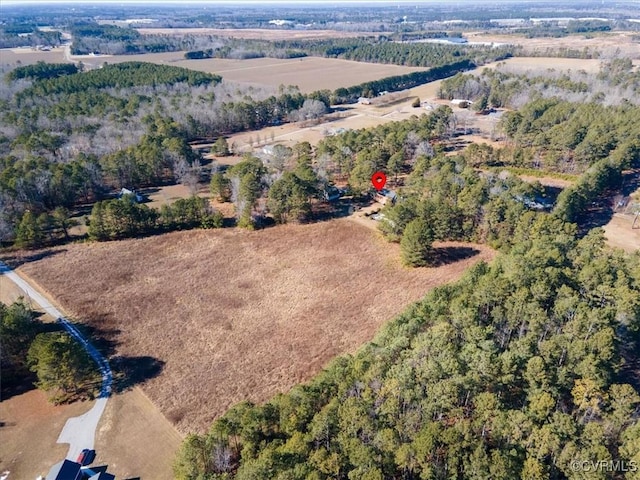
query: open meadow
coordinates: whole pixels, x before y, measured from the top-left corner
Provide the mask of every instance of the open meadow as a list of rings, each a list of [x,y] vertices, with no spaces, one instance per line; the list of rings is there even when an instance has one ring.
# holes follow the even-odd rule
[[[276,88],[282,85],[297,85],[303,93],[324,89],[332,90],[342,87],[347,87],[368,81],[425,70],[425,68],[359,62],[339,59],[312,57],[289,59],[259,58],[241,60],[229,59],[220,59],[186,60],[183,52],[87,57],[81,58],[85,64],[97,66],[105,62],[112,63],[119,63],[131,61],[140,61],[177,66],[220,75],[228,81],[254,85],[268,85]]]
[[[455,244],[439,245],[443,266],[411,270],[400,266],[398,245],[386,243],[376,232],[347,218],[309,225],[292,225],[251,232],[236,229],[178,232],[148,238],[96,244],[75,244],[52,249],[49,255],[20,267],[19,271],[34,279],[72,315],[91,325],[116,344],[117,355],[155,358],[164,365],[160,374],[142,384],[143,391],[182,432],[203,431],[232,404],[245,399],[259,403],[311,377],[337,355],[353,351],[372,338],[379,327],[436,286],[457,279],[472,263],[493,258],[493,251],[483,246]]]

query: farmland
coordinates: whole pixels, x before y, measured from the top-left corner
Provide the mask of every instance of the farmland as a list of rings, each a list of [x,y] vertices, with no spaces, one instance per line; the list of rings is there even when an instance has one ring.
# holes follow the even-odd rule
[[[633,32],[618,32],[587,36],[583,35],[571,35],[560,38],[549,37],[537,38],[527,38],[523,36],[478,32],[467,35],[469,41],[478,42],[501,43],[508,43],[522,46],[526,53],[538,54],[563,49],[598,51],[605,55],[603,59],[613,54],[628,56],[640,60],[640,50],[637,43],[633,37]]]
[[[184,67],[189,69],[218,74],[228,81],[257,85],[266,85],[277,88],[281,85],[297,85],[303,93],[324,89],[336,89],[386,77],[405,74],[426,69],[393,65],[373,64],[336,59],[309,57],[289,59],[258,58],[244,60],[224,59],[184,60],[184,52],[135,55],[105,56],[84,58],[84,62],[90,65],[96,65],[103,62],[114,63],[133,61],[140,61]]]
[[[192,28],[137,28],[138,32],[144,35],[209,35],[228,38],[249,39],[254,39],[274,41],[281,40],[302,40],[336,38],[343,38],[373,35],[377,36],[389,32],[356,32],[329,30],[302,30],[280,29],[267,29],[249,28],[237,29],[199,28],[196,27]]]
[[[445,250],[449,257],[463,256],[437,268],[408,270],[400,266],[398,247],[384,242],[368,228],[346,219],[311,225],[287,226],[255,232],[237,230],[181,232],[139,240],[86,245],[71,245],[54,250],[48,257],[23,265],[19,270],[33,278],[72,314],[78,314],[96,329],[110,333],[120,355],[149,356],[166,363],[160,375],[142,384],[144,392],[181,431],[204,431],[213,420],[233,404],[245,398],[258,403],[311,377],[336,355],[353,351],[372,337],[378,327],[435,286],[458,278],[469,265],[493,255],[487,247],[452,244]]]

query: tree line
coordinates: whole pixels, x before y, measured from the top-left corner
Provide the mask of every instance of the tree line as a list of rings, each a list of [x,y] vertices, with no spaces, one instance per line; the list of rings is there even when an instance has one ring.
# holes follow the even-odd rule
[[[80,91],[95,90],[118,87],[123,88],[138,86],[185,83],[190,86],[214,84],[222,81],[220,76],[173,66],[160,65],[144,62],[125,62],[117,64],[109,65],[105,68],[96,69],[80,74],[59,76],[50,79],[40,76],[33,86],[20,93],[20,97],[31,96],[46,96],[58,94],[72,94]]]
[[[169,231],[199,228],[222,228],[223,220],[222,215],[212,209],[206,199],[195,196],[184,199],[180,199],[169,205],[163,205],[159,210],[136,202],[135,195],[125,195],[121,198],[96,202],[92,208],[88,231],[89,238],[93,240],[102,241],[144,236]]]
[[[3,375],[2,394],[31,381],[39,388],[47,392],[50,400],[55,403],[66,402],[81,397],[93,395],[95,386],[99,381],[100,377],[90,357],[80,344],[65,332],[52,330],[50,325],[39,322],[36,315],[22,299],[10,305],[0,304],[0,363]]]
[[[372,97],[383,92],[391,92],[404,90],[433,81],[449,77],[463,71],[472,69],[477,66],[469,60],[464,60],[445,65],[431,68],[427,71],[419,72],[415,72],[408,74],[383,78],[379,80],[366,82],[351,87],[343,88],[339,88],[334,91],[331,102],[335,104],[348,103],[354,102],[360,97]]]
[[[46,63],[43,61],[39,61],[32,65],[19,66],[8,73],[6,78],[10,81],[13,81],[25,78],[35,80],[39,80],[55,78],[65,75],[70,75],[78,73],[79,69],[75,64],[65,63]]]

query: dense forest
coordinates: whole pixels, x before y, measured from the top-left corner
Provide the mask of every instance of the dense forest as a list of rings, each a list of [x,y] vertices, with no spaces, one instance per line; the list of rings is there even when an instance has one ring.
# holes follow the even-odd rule
[[[130,189],[176,181],[191,184],[194,177],[202,176],[200,158],[186,141],[200,137],[215,137],[232,132],[257,128],[295,118],[321,115],[326,109],[326,105],[285,87],[275,91],[224,83],[218,76],[175,67],[136,62],[105,66],[88,72],[79,72],[65,65],[47,64],[19,67],[9,73],[0,106],[3,115],[0,130],[0,239],[32,247],[67,237],[70,224],[65,217],[77,206],[108,198],[111,191],[126,187]],[[164,220],[157,228],[164,229],[171,225],[180,228],[195,222],[173,222]]]
[[[164,37],[155,35],[141,35],[135,28],[124,28],[112,25],[100,25],[92,23],[76,24],[70,29],[73,40],[71,47],[71,53],[75,55],[85,55],[93,53],[113,55],[130,54],[155,53],[188,49],[193,47],[193,40],[179,36]]]

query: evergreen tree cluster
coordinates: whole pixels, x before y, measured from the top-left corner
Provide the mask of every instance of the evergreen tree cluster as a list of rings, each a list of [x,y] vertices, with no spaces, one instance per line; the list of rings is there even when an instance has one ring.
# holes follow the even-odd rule
[[[124,195],[123,198],[96,202],[93,207],[88,232],[91,239],[100,241],[122,239],[175,230],[198,228],[218,228],[222,226],[223,219],[221,214],[212,210],[207,200],[199,197],[194,196],[187,199],[180,199],[170,205],[163,205],[160,210],[137,203],[133,195]]]
[[[14,81],[20,79],[25,79],[40,80],[56,78],[66,75],[72,75],[78,73],[78,68],[75,64],[63,63],[45,63],[44,61],[40,61],[35,64],[22,66],[16,68],[7,75],[7,80]]]
[[[145,62],[124,62],[117,64],[107,65],[101,68],[75,74],[58,76],[54,78],[40,77],[34,85],[19,94],[18,100],[25,97],[34,96],[45,96],[59,94],[71,94],[82,91],[102,90],[108,88],[128,88],[139,86],[173,85],[179,83],[185,83],[190,86],[198,86],[218,83],[222,80],[220,76],[173,66],[161,65]]]
[[[21,299],[10,305],[0,304],[0,366],[2,370],[2,394],[16,388],[24,388],[26,382],[33,383],[48,394],[51,401],[59,403],[83,396],[91,395],[99,376],[91,359],[81,345],[66,333],[58,331],[51,331],[51,326],[39,322],[34,312]],[[30,372],[35,373],[35,379],[31,377]]]

